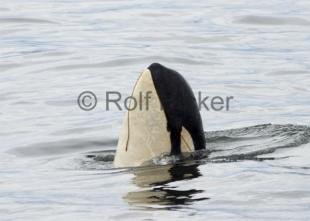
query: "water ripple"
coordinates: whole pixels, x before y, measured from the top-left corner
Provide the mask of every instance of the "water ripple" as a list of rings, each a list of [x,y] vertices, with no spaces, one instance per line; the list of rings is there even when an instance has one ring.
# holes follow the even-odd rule
[[[310,21],[309,21],[305,19],[294,17],[282,17],[262,16],[252,15],[248,15],[237,19],[236,22],[242,24],[261,25],[267,25],[271,26],[278,25],[291,25],[306,26],[310,26]]]

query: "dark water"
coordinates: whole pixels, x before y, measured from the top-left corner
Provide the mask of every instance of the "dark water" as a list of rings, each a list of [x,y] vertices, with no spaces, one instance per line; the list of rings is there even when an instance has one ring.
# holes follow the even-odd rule
[[[310,93],[309,61],[310,53],[310,5],[308,1],[226,1],[179,1],[175,2],[159,1],[73,1],[14,0],[1,2],[0,11],[0,220],[226,220],[310,220],[310,131],[309,127]],[[162,156],[139,168],[114,168],[112,164],[120,129],[125,111],[105,110],[105,91],[118,91],[125,95],[129,95],[140,71],[153,62],[160,62],[182,73],[195,91],[211,96],[235,96],[228,111],[201,111],[207,139],[207,150],[182,157]],[[98,106],[90,112],[80,110],[76,102],[78,95],[85,90],[92,90],[98,96]]]

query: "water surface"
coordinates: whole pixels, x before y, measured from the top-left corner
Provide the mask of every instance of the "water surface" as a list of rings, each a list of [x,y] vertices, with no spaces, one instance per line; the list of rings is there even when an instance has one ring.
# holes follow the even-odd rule
[[[142,1],[72,1],[10,0],[2,3],[0,8],[0,213],[3,220],[161,220],[166,219],[171,220],[310,220],[310,151],[309,109],[310,87],[310,5],[308,1],[236,1]],[[229,111],[201,111],[208,144],[207,157],[203,158],[190,157],[179,161],[165,157],[154,160],[153,165],[137,168],[113,168],[112,162],[123,117],[126,112],[115,109],[105,112],[105,92],[113,90],[129,96],[140,71],[153,62],[159,62],[182,73],[196,92],[200,91],[209,96],[235,96]],[[97,94],[99,103],[93,111],[82,111],[76,104],[77,97],[83,90],[90,90]]]

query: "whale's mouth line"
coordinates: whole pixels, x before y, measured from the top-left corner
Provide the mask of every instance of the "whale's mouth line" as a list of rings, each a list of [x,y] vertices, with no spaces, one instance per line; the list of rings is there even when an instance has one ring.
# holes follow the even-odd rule
[[[128,151],[128,147],[130,135],[130,119],[129,115],[130,111],[128,111],[127,114],[127,127],[128,133],[126,142],[125,149],[126,153]],[[134,87],[132,91],[131,96],[133,96],[135,90],[138,82],[141,77],[142,77],[143,71],[139,76],[136,82],[135,83]],[[130,99],[130,103],[129,105],[131,106],[133,101],[131,100]]]

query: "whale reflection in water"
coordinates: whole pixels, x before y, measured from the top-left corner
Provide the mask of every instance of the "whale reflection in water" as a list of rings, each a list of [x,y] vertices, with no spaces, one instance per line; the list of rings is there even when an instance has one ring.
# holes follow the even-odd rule
[[[145,189],[140,191],[130,192],[125,196],[124,195],[124,200],[130,204],[135,205],[151,204],[158,205],[173,205],[173,207],[177,207],[179,205],[187,205],[197,201],[206,200],[210,198],[206,197],[197,197],[197,195],[202,196],[204,191],[198,189],[192,188],[184,189],[184,187],[179,189],[179,186],[173,186],[172,183],[176,181],[182,181],[187,180],[194,179],[202,175],[201,174],[198,168],[199,164],[174,164],[176,165],[155,166],[139,168],[133,168],[133,173],[135,176],[133,179],[133,183],[139,187]]]

